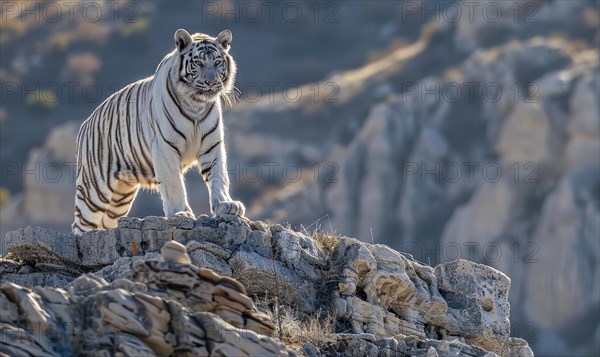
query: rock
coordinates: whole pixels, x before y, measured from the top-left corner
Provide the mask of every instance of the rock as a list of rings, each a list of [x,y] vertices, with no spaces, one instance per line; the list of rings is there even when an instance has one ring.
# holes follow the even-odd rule
[[[119,250],[117,247],[117,238],[115,230],[99,230],[97,231],[91,231],[81,235],[78,239],[78,248],[84,258],[82,264],[89,266],[100,266],[112,263],[120,257],[120,251],[124,251],[127,249],[121,246]],[[138,243],[142,241],[139,238]],[[132,243],[132,252],[134,249]]]
[[[514,217],[520,213],[519,209],[532,194],[531,185],[515,183],[512,177],[504,176],[496,182],[483,182],[475,191],[467,204],[456,209],[444,229],[442,240],[444,246],[456,245],[461,248],[457,258],[463,257],[475,260],[474,254],[468,258],[465,247],[469,244],[474,244],[483,247],[498,241],[506,232],[506,228],[514,221]],[[448,255],[450,259],[455,258]]]
[[[518,338],[510,338],[509,343],[510,353],[510,357],[533,357],[534,355],[531,349],[525,340]]]
[[[245,251],[239,251],[229,260],[233,273],[246,287],[250,294],[263,294],[267,292],[278,295],[287,303],[291,305],[296,305],[303,311],[307,313],[314,313],[317,308],[316,303],[317,297],[313,284],[316,282],[305,281],[294,271],[288,268],[281,261],[261,256],[257,253]]]
[[[288,356],[293,352],[269,337],[274,331],[274,325],[266,315],[256,310],[253,303],[244,293],[244,288],[236,281],[196,267],[187,263],[178,263],[186,253],[183,246],[171,242],[163,251],[162,261],[155,260],[136,264],[130,275],[131,280],[118,280],[110,284],[92,274],[85,275],[76,279],[69,290],[41,286],[33,290],[6,282],[0,288],[0,330],[8,336],[21,337],[7,340],[0,345],[0,352],[10,355],[25,354],[63,356],[112,353],[127,355],[155,356],[186,352],[198,356],[226,354]]]
[[[118,259],[111,265],[109,265],[97,271],[95,274],[110,281],[114,281],[118,279],[123,278],[129,273],[135,263],[140,261],[153,260],[158,260],[160,256],[159,252],[151,252],[144,255],[145,256],[122,257]]]
[[[161,255],[162,259],[166,262],[173,262],[181,264],[191,264],[191,261],[187,253],[186,247],[180,243],[172,241],[169,241],[162,246],[161,251]]]
[[[49,230],[29,226],[18,230],[7,233],[6,239],[7,249],[15,259],[25,261],[30,263],[37,262],[55,270],[69,274],[77,274],[82,268],[82,263],[79,256],[76,236],[68,234],[63,234]]]
[[[192,252],[190,255],[191,262],[195,265],[200,267],[210,269],[221,275],[229,276],[233,275],[232,269],[225,260],[207,251],[199,249]]]
[[[219,245],[209,242],[197,240],[190,239],[186,246],[187,252],[192,252],[199,249],[204,250],[213,254],[223,259],[228,259],[232,256],[232,252],[219,246]]]
[[[10,233],[10,256],[1,261],[0,327],[8,336],[24,334],[23,343],[1,345],[0,352],[12,355],[24,353],[49,354],[71,355],[116,352],[149,355],[170,355],[177,351],[186,351],[195,355],[224,354],[247,355],[285,355],[293,352],[270,337],[277,333],[277,323],[270,316],[278,316],[280,309],[293,309],[298,319],[310,319],[322,313],[344,329],[312,341],[318,345],[300,344],[306,354],[318,356],[338,352],[351,356],[437,355],[504,356],[528,356],[530,349],[524,341],[510,337],[508,293],[510,281],[505,275],[489,267],[461,259],[431,267],[381,244],[370,244],[348,237],[337,237],[329,253],[317,242],[299,232],[228,216],[203,218],[194,221],[155,218],[122,220],[117,229],[61,237],[72,249],[68,255],[53,231],[31,227]],[[160,247],[142,244],[145,232],[154,232],[155,236],[177,232],[178,240],[168,240]],[[28,329],[34,324],[50,332],[37,341]],[[57,270],[47,260],[74,267],[68,276]],[[250,296],[262,301],[269,314],[258,310]],[[116,335],[123,336],[114,347]],[[307,330],[306,335],[320,332]]]
[[[379,338],[384,338],[403,333],[425,338],[441,334],[460,335],[469,343],[501,355],[509,354],[508,342],[510,334],[508,291],[511,282],[505,275],[491,268],[464,260],[438,265],[435,269],[422,265],[383,245],[370,245],[343,237],[333,256],[340,280],[335,295],[334,304],[338,316],[350,322],[354,333],[370,333]],[[427,330],[426,325],[436,326],[434,334]]]
[[[551,127],[554,125],[542,105],[531,103],[518,103],[512,114],[503,125],[497,145],[497,149],[502,158],[503,162],[508,166],[516,163],[523,165],[533,162],[542,167],[553,164],[555,159],[561,153],[563,143],[560,139],[563,130]]]
[[[600,179],[600,170],[598,166],[592,166],[572,170],[560,179],[555,190],[544,201],[540,218],[533,234],[533,241],[537,250],[529,270],[529,282],[525,287],[525,293],[530,296],[524,309],[530,321],[534,321],[541,327],[555,330],[584,325],[591,329],[597,322],[595,317],[586,316],[588,311],[600,303],[600,289],[595,282],[600,279],[600,272],[598,268],[590,269],[600,257],[600,199],[598,195],[598,183]],[[539,295],[551,294],[555,299],[548,300]]]
[[[40,286],[54,287],[58,288],[67,286],[73,279],[73,277],[59,273],[41,272],[30,272],[32,273],[20,274],[21,273],[13,274],[2,274],[2,282],[9,282],[20,285],[29,287]]]
[[[598,84],[600,73],[591,66],[576,84],[570,99],[570,107],[573,113],[571,120],[568,125],[567,131],[569,136],[569,140],[566,149],[565,159],[567,167],[572,168],[598,164],[597,160],[600,149],[600,110],[597,104],[600,100],[600,91]]]
[[[435,268],[435,274],[439,282],[438,288],[448,305],[449,324],[445,326],[450,335],[455,335],[452,325],[459,326],[467,343],[476,345],[500,355],[506,355],[509,349],[507,345],[510,335],[509,308],[508,295],[510,284],[510,279],[502,273],[487,266],[476,264],[462,259],[442,264]]]
[[[317,357],[321,356],[320,352],[319,351],[314,345],[309,342],[310,343],[306,343],[300,350],[300,353],[307,357]]]

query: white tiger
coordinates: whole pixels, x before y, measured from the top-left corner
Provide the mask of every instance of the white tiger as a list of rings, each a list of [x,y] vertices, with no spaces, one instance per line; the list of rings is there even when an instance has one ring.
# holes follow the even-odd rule
[[[236,96],[234,86],[237,65],[229,54],[232,33],[225,29],[215,38],[199,33],[192,35],[180,28],[175,34],[176,48],[161,61],[154,75],[131,84],[106,99],[81,126],[77,140],[77,171],[75,209],[75,218],[71,229],[78,234],[94,229],[116,228],[117,219],[127,214],[140,187],[158,188],[162,199],[164,214],[195,217],[188,203],[182,174],[192,166],[197,165],[209,191],[212,214],[228,213],[243,216],[246,209],[241,202],[232,200],[229,193],[229,180],[227,174],[222,117],[221,98],[227,101]]]

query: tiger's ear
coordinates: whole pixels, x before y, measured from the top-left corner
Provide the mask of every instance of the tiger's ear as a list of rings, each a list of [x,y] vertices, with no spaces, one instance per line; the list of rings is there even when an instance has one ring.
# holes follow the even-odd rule
[[[223,30],[216,38],[215,41],[221,45],[225,50],[229,50],[231,44],[232,38],[232,33],[230,30],[226,29],[227,30]]]
[[[175,33],[174,37],[177,47],[179,51],[183,50],[188,44],[192,42],[192,39],[189,33],[184,29],[178,29]]]

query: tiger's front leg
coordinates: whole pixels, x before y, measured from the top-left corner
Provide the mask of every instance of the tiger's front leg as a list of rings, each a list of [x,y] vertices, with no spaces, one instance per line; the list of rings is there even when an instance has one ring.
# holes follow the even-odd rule
[[[229,179],[227,175],[226,162],[226,153],[224,143],[222,137],[219,141],[206,144],[203,142],[201,150],[202,152],[199,161],[199,170],[208,188],[210,199],[210,204],[212,215],[227,214],[241,216],[245,216],[245,207],[242,202],[232,200],[229,191]]]
[[[155,170],[156,177],[163,205],[163,209],[165,216],[182,215],[192,218],[196,218],[188,203],[186,191],[180,169],[180,157],[178,152],[172,147],[164,143],[154,143],[152,150],[152,158]]]

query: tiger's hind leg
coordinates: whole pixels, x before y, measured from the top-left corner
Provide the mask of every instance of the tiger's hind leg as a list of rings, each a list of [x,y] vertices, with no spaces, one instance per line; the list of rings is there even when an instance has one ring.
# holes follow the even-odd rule
[[[127,182],[114,177],[109,185],[101,185],[100,183],[88,186],[81,184],[78,179],[77,192],[75,206],[75,219],[72,228],[73,233],[79,234],[96,229],[108,229],[117,227],[117,222],[119,218],[126,215],[129,211],[138,191],[139,185],[134,182]],[[99,192],[98,189],[105,189]]]
[[[74,221],[72,225],[72,232],[76,234],[81,234],[88,231],[102,228],[102,219],[105,211],[103,202],[99,198],[105,199],[104,195],[98,193],[93,190],[89,189],[78,180],[77,185],[77,189],[75,201],[75,206]]]
[[[122,181],[116,181],[116,188],[112,194],[110,207],[106,210],[104,215],[102,218],[102,225],[105,229],[117,227],[118,219],[128,214],[139,189],[139,185]]]
[[[92,210],[84,198],[76,197],[75,208],[74,221],[71,227],[73,233],[77,234],[81,234],[88,231],[101,228],[100,226],[104,212],[99,210],[97,211]]]

